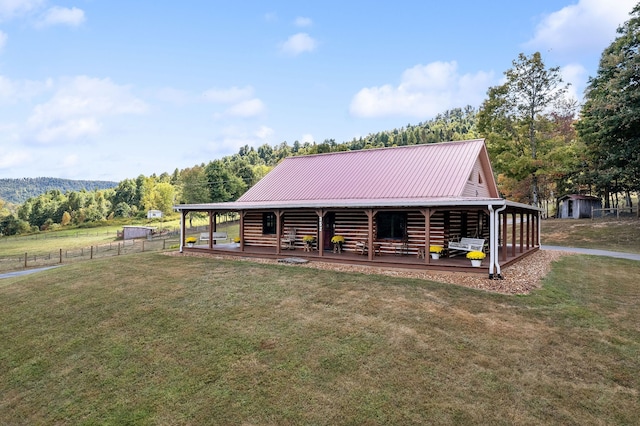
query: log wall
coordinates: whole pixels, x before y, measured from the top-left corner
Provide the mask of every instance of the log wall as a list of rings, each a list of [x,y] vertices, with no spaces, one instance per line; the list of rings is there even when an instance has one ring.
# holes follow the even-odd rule
[[[430,241],[431,245],[445,246],[452,236],[474,236],[478,233],[479,238],[489,238],[488,216],[479,211],[470,211],[466,212],[456,211],[437,211],[430,217]],[[335,211],[335,235],[342,235],[346,239],[342,250],[349,251],[356,251],[356,242],[366,240],[368,236],[368,218],[364,211]],[[313,211],[289,211],[284,213],[281,218],[281,227],[282,237],[286,236],[291,228],[295,228],[295,248],[304,248],[303,236],[312,235],[318,240],[319,235],[318,228],[319,222],[317,213]],[[270,247],[276,247],[276,234],[262,234],[262,212],[248,212],[244,219],[244,238],[245,246]],[[407,211],[408,246],[410,255],[416,255],[419,249],[424,247],[425,237],[425,216],[419,211]],[[375,240],[381,243],[381,252],[388,254],[395,254],[396,246],[400,241],[396,240]],[[376,222],[374,216],[374,236],[376,232]],[[463,225],[463,220],[466,216],[466,226]]]

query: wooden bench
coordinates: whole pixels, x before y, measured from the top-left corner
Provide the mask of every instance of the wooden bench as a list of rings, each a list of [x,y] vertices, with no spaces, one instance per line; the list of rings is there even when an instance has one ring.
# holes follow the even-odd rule
[[[451,249],[465,251],[478,251],[483,252],[484,250],[485,239],[471,238],[464,237],[457,241],[452,241],[448,243],[448,248]]]
[[[213,232],[212,237],[215,243],[216,242],[225,242],[228,240],[228,236],[226,232]],[[200,241],[204,242],[208,242],[209,240],[209,233],[205,232],[200,234]]]

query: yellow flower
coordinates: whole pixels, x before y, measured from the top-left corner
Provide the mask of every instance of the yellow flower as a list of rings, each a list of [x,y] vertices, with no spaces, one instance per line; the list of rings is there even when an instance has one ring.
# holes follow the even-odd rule
[[[311,242],[315,241],[315,236],[310,235],[306,235],[303,237],[303,241],[306,242]]]
[[[344,243],[345,239],[344,240],[344,236],[338,235],[336,235],[332,237],[331,240],[332,243]]]
[[[187,242],[185,243],[195,243],[197,240],[197,238],[192,236],[188,237],[187,237],[185,241]]]
[[[480,251],[472,251],[468,253],[467,252],[466,258],[472,260],[481,260],[485,258],[486,257],[485,253],[484,253]]]
[[[443,250],[444,249],[440,246],[435,246],[431,245],[429,249],[429,252],[432,253],[438,253],[438,254],[442,252]]]

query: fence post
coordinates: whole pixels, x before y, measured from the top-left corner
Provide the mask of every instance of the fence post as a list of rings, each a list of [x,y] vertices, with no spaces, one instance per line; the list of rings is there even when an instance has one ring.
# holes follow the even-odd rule
[[[60,249],[59,252],[59,263],[62,263],[62,249]]]
[[[144,252],[145,245],[145,241],[143,239],[142,241],[142,252]]]
[[[93,259],[93,248],[95,247],[91,246],[90,251],[91,249],[90,254],[90,259]]]
[[[25,252],[24,261],[24,267],[27,268],[27,258],[28,254],[26,253]]]
[[[120,244],[118,241],[118,245],[117,254],[120,255]]]

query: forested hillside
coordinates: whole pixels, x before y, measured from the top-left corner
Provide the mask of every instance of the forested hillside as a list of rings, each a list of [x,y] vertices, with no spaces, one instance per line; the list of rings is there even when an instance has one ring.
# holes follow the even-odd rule
[[[640,126],[639,93],[634,83],[640,61],[640,5],[634,9],[632,19],[619,29],[619,36],[603,54],[596,78],[592,78],[586,93],[586,102],[581,111],[577,101],[564,97],[567,89],[558,67],[546,67],[539,52],[530,55],[520,54],[509,70],[505,71],[505,83],[488,89],[487,97],[478,111],[470,106],[446,111],[432,119],[418,124],[379,132],[340,143],[331,138],[319,143],[282,142],[276,145],[264,144],[256,148],[244,145],[237,153],[169,173],[126,179],[120,182],[73,181],[50,178],[26,179],[0,179],[0,236],[50,230],[70,225],[83,225],[120,218],[144,218],[148,210],[156,209],[171,215],[174,204],[234,201],[284,158],[291,156],[484,138],[501,193],[507,199],[546,208],[548,214],[558,196],[575,193],[590,194],[601,197],[606,207],[618,205],[620,193],[626,205],[631,206],[632,193],[640,192],[640,156],[637,130]]]
[[[21,204],[29,198],[38,196],[45,193],[50,190],[58,190],[62,192],[86,190],[89,191],[112,188],[117,186],[119,182],[105,181],[74,180],[46,177],[40,177],[36,178],[6,179],[0,179],[0,199],[13,204]]]

